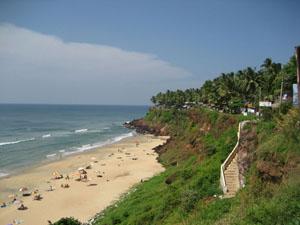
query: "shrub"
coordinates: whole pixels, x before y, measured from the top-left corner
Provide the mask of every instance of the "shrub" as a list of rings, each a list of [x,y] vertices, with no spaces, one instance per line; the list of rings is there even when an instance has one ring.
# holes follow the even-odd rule
[[[272,119],[273,117],[273,112],[271,108],[265,108],[267,107],[261,109],[262,119],[266,121],[268,121]]]
[[[175,174],[172,174],[166,178],[165,183],[169,185],[173,183],[176,179],[177,177],[177,173],[173,173]]]
[[[205,146],[204,151],[208,156],[211,156],[216,153],[216,147],[212,145],[207,145],[209,146]]]
[[[189,189],[186,189],[182,194],[181,200],[184,211],[189,212],[193,210],[195,206],[199,199],[199,195],[197,191]]]
[[[280,112],[284,114],[288,114],[287,113],[289,110],[290,109],[292,108],[292,102],[283,102],[280,106]]]
[[[55,225],[82,225],[82,223],[75,219],[71,217],[67,218],[62,218],[58,221],[52,224]]]
[[[193,172],[192,169],[184,169],[182,172],[182,177],[185,181],[186,180],[192,177],[193,176]]]
[[[114,217],[111,218],[112,223],[113,225],[120,224],[121,223],[121,219],[119,218],[114,216]]]

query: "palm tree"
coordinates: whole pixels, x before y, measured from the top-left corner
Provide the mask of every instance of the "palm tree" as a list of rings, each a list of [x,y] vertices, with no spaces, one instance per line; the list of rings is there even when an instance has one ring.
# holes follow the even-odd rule
[[[255,70],[250,67],[248,67],[248,68],[240,72],[240,78],[243,78],[241,84],[243,89],[244,95],[245,100],[252,102],[254,102],[256,97],[258,93],[260,81],[260,77],[255,71]]]
[[[274,63],[271,58],[267,58],[261,66],[261,70],[260,70],[262,81],[262,85],[261,83],[262,89],[262,93],[264,97],[270,100],[274,100],[275,98],[274,94],[276,94],[276,92],[279,92],[281,80],[281,75],[279,78],[279,74],[281,70],[281,64],[279,63]]]

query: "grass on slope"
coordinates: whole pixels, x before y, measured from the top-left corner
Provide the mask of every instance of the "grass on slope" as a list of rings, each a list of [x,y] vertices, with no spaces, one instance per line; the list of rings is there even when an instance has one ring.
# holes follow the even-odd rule
[[[161,127],[167,127],[172,137],[172,141],[165,146],[159,160],[167,167],[165,172],[147,181],[136,186],[135,190],[117,203],[117,207],[113,206],[105,210],[103,215],[98,218],[94,224],[183,224],[199,225],[204,224],[259,224],[263,225],[284,224],[300,224],[300,171],[299,167],[300,157],[300,112],[292,109],[287,115],[281,115],[270,121],[259,121],[255,127],[257,146],[253,149],[250,167],[246,174],[246,187],[240,191],[234,199],[220,199],[214,196],[221,194],[219,186],[219,173],[221,164],[236,142],[237,123],[241,118],[200,109],[195,109],[190,111],[162,110],[150,111],[146,117],[147,122],[152,125],[160,124]],[[171,166],[173,161],[177,162],[177,166]]]
[[[259,142],[255,152],[256,158],[251,167],[247,177],[248,182],[245,188],[241,190],[235,201],[229,213],[219,221],[219,224],[239,224],[243,225],[254,224],[268,225],[281,224],[300,224],[300,131],[300,113],[296,110],[291,110],[288,114],[273,121],[259,123],[257,130]]]
[[[148,114],[146,119],[152,123],[160,123],[167,124],[173,140],[166,146],[167,150],[161,155],[160,159],[167,167],[166,171],[159,175],[135,187],[133,192],[122,199],[117,205],[117,207],[113,206],[104,211],[103,216],[99,217],[94,224],[176,224],[185,221],[196,208],[202,220],[208,223],[214,221],[223,214],[227,212],[230,206],[230,200],[221,200],[216,196],[222,193],[219,187],[219,180],[220,166],[235,144],[236,140],[237,121],[223,114],[214,113],[203,111],[186,112],[173,110],[165,112],[159,110]],[[212,125],[218,121],[231,119],[230,126],[217,127]],[[170,166],[169,163],[177,159],[177,166]],[[173,119],[169,119],[171,113]],[[210,207],[202,207],[207,205]]]

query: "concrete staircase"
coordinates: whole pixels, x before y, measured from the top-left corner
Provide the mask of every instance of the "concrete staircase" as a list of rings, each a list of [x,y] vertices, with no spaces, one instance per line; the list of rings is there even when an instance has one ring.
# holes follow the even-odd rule
[[[221,166],[220,182],[224,195],[223,197],[226,198],[234,197],[237,192],[240,188],[241,186],[239,178],[238,158],[238,154],[237,153],[239,149],[240,145],[240,137],[241,131],[244,125],[250,121],[244,121],[239,123],[239,125],[237,135],[238,139],[236,144],[234,148]]]
[[[239,172],[237,160],[237,154],[236,154],[224,172],[224,176],[227,188],[227,191],[228,192],[224,193],[224,197],[230,198],[228,197],[234,197],[236,193],[239,189],[240,187],[239,176]]]

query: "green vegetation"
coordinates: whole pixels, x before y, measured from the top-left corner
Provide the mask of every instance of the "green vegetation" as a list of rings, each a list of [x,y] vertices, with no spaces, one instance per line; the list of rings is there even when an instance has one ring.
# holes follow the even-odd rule
[[[266,100],[274,102],[278,101],[280,97],[281,82],[283,81],[283,93],[286,93],[290,98],[292,95],[292,84],[296,82],[296,62],[295,57],[292,57],[288,63],[283,66],[279,63],[274,63],[271,59],[267,58],[261,66],[260,71],[249,67],[234,73],[223,73],[218,77],[213,80],[207,80],[200,89],[188,89],[184,91],[180,90],[174,91],[169,90],[165,93],[159,93],[151,98],[151,101],[157,106],[170,108],[171,107],[179,108],[184,106],[186,104],[199,105],[204,104],[210,107],[227,112],[235,113],[247,103],[251,103],[254,106],[258,106],[259,100]]]
[[[277,118],[277,122],[261,122],[258,126],[258,134],[259,144],[255,150],[256,160],[253,162],[247,178],[248,183],[244,189],[240,191],[229,213],[223,219],[222,224],[299,224],[300,220],[300,206],[299,202],[300,198],[300,175],[299,170],[300,148],[300,144],[299,140],[300,136],[300,113],[296,110],[291,110],[285,117]]]
[[[183,220],[201,204],[205,204],[211,201],[216,202],[216,207],[220,207],[229,201],[223,201],[213,196],[222,194],[219,185],[219,180],[220,164],[224,160],[235,144],[236,140],[236,130],[238,121],[230,115],[213,113],[213,117],[209,110],[200,109],[196,109],[188,111],[154,109],[147,114],[146,119],[149,123],[163,125],[167,122],[171,135],[176,141],[170,143],[166,146],[167,150],[161,155],[160,160],[167,168],[165,172],[135,187],[133,192],[117,203],[117,207],[113,206],[107,209],[104,213],[104,217],[101,215],[95,224],[175,224]],[[171,114],[174,119],[169,121],[168,118]],[[175,160],[177,166],[172,166]],[[220,214],[219,210],[213,214]],[[220,124],[217,126],[212,126],[212,124]],[[208,222],[212,218],[207,218]]]
[[[77,220],[73,218],[61,218],[60,220],[52,224],[55,225],[81,225],[81,223]]]
[[[163,131],[171,136],[170,142],[158,149],[159,156],[158,160],[166,167],[165,172],[137,185],[117,203],[109,207],[98,215],[92,223],[94,225],[107,225],[124,224],[133,225],[172,224],[193,225],[216,224],[220,225],[231,224],[259,224],[263,225],[284,224],[300,224],[300,119],[300,110],[292,109],[289,100],[280,106],[280,110],[275,112],[270,109],[264,109],[263,116],[254,124],[249,124],[244,127],[245,137],[244,143],[247,159],[244,166],[246,185],[234,198],[226,199],[219,198],[223,194],[220,188],[220,166],[236,143],[238,122],[245,120],[258,119],[254,116],[246,117],[234,114],[221,113],[199,105],[205,104],[226,112],[236,113],[247,102],[257,106],[259,99],[274,101],[278,100],[282,78],[284,82],[283,92],[291,96],[291,89],[296,77],[295,57],[283,66],[267,58],[259,71],[249,68],[235,73],[223,74],[212,81],[206,81],[200,89],[189,89],[185,91],[169,91],[157,94],[150,99],[158,106],[151,108],[143,120],[143,124],[155,131]],[[192,107],[186,110],[180,110],[186,102],[195,102]]]
[[[168,131],[172,137],[171,141],[161,149],[160,161],[165,165],[166,171],[159,175],[138,185],[127,195],[114,206],[109,207],[92,223],[97,225],[108,224],[223,224],[300,224],[300,214],[299,164],[300,156],[300,113],[296,110],[290,110],[287,115],[278,115],[272,120],[261,120],[254,126],[249,125],[245,129],[255,133],[255,146],[249,154],[253,155],[251,163],[246,175],[246,187],[240,191],[235,198],[223,199],[217,197],[222,194],[219,186],[220,166],[235,144],[237,125],[240,120],[239,116],[220,113],[206,109],[194,108],[189,110],[161,109],[156,108],[149,111],[145,119],[149,126],[167,127]],[[173,119],[169,120],[170,114]]]

